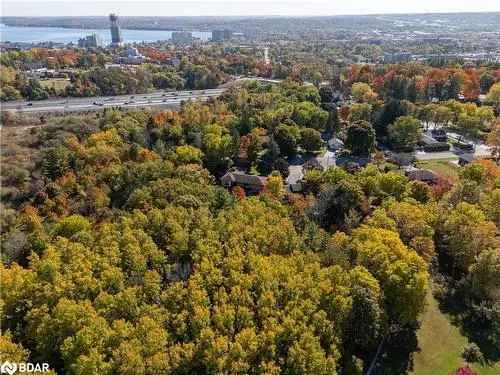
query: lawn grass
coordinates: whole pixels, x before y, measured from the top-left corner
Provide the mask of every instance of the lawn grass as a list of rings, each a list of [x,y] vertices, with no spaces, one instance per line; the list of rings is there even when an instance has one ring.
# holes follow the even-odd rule
[[[458,180],[460,167],[453,163],[449,160],[430,160],[428,161],[420,161],[416,163],[416,166],[423,169],[427,169],[435,172],[441,176],[445,177],[452,180],[454,182]]]
[[[440,311],[438,303],[429,291],[427,298],[427,307],[422,319],[422,323],[421,327],[417,333],[418,339],[418,344],[420,351],[415,353],[414,358],[414,369],[411,375],[451,375],[465,362],[461,357],[462,348],[468,343],[467,338],[462,335],[458,327],[451,324],[448,316]],[[500,374],[500,362],[494,366],[483,366],[475,364],[471,366],[478,375],[496,375]]]
[[[69,79],[59,78],[51,78],[53,79],[40,80],[40,84],[45,88],[49,88],[53,87],[57,90],[59,91],[63,90],[70,84],[70,80]]]

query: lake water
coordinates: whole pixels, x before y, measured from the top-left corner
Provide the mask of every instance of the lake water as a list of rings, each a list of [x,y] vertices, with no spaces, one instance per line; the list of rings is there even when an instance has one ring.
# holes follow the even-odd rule
[[[39,42],[47,42],[68,43],[70,42],[77,43],[78,39],[90,34],[95,33],[99,35],[105,44],[111,43],[111,37],[109,29],[75,29],[52,27],[17,27],[0,24],[1,41],[36,43]],[[166,40],[171,39],[172,31],[148,30],[136,30],[122,29],[122,35],[125,43],[130,42],[152,42],[160,40]],[[193,36],[205,41],[211,37],[211,32],[192,32]]]

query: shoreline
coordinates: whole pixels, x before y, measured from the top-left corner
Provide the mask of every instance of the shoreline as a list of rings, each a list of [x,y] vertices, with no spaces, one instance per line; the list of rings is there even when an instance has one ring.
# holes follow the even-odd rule
[[[4,23],[0,23],[1,28],[5,26],[9,27],[28,28],[48,28],[57,29],[80,30],[98,30],[109,31],[109,27],[94,27],[86,28],[82,25],[62,25],[58,26],[50,25],[19,25]],[[211,30],[190,29],[175,27],[167,28],[163,27],[157,28],[130,27],[121,27],[121,30],[146,31],[165,31],[172,32],[183,31],[192,32],[207,33],[211,33]]]

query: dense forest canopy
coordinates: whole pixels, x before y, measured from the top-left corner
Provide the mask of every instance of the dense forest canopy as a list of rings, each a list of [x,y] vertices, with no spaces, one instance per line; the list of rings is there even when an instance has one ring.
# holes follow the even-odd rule
[[[294,195],[283,188],[287,160],[300,152],[317,152],[322,146],[321,133],[334,132],[345,139],[353,154],[371,154],[376,136],[406,147],[413,147],[418,137],[415,121],[423,112],[476,117],[477,133],[490,132],[499,127],[492,108],[481,114],[482,107],[451,101],[433,107],[417,106],[407,98],[385,103],[376,96],[393,97],[391,85],[376,91],[358,84],[353,89],[357,104],[340,112],[325,104],[325,91],[287,81],[279,86],[251,83],[207,104],[187,102],[179,111],[132,111],[106,110],[97,114],[46,119],[42,127],[6,127],[2,180],[2,352],[10,361],[47,361],[55,372],[75,374],[360,374],[367,370],[381,342],[392,348],[418,328],[431,273],[440,285],[443,298],[453,293],[467,308],[462,319],[475,328],[486,357],[496,358],[500,344],[500,235],[500,168],[492,161],[475,162],[463,168],[454,184],[441,180],[433,186],[411,180],[378,154],[367,166],[349,172],[339,167],[311,170],[304,176],[304,193]],[[244,150],[252,167],[268,176],[264,190],[257,195],[247,195],[242,188],[227,190],[217,182]]]

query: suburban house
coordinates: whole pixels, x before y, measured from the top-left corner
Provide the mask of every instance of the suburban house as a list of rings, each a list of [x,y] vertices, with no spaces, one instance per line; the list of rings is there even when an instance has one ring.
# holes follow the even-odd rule
[[[340,150],[344,149],[344,142],[340,139],[336,137],[332,137],[327,143],[328,143],[328,147],[332,150]]]
[[[223,176],[221,177],[220,181],[223,186],[227,188],[231,188],[235,186],[239,186],[245,189],[249,193],[259,193],[263,189],[267,182],[267,178],[262,176],[250,175],[240,171],[234,171],[232,172],[228,172]]]
[[[308,171],[315,170],[323,171],[324,169],[320,162],[317,158],[312,158],[308,160],[302,165],[303,172],[304,174],[308,172]]]
[[[410,180],[415,181],[420,181],[428,183],[436,183],[438,179],[438,176],[432,171],[424,169],[412,168],[410,168],[406,170],[405,174]]]

